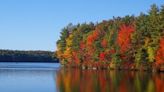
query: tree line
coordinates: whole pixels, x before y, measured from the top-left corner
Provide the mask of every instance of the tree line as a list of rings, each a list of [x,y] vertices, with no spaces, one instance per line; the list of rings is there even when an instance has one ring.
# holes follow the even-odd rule
[[[0,50],[0,62],[58,62],[58,59],[54,56],[54,52],[46,51],[27,51],[11,50]]]
[[[139,16],[133,16],[128,15],[124,17],[113,17],[113,19],[107,20],[105,20],[99,23],[86,23],[74,25],[70,24],[62,29],[60,38],[57,42],[57,50],[56,52],[57,56],[60,60],[61,64],[68,66],[82,66],[87,67],[106,68],[110,67],[111,68],[123,68],[138,69],[136,68],[143,69],[155,67],[161,68],[164,64],[164,6],[163,4],[160,8],[156,5],[154,3],[148,13],[142,13],[141,12]]]

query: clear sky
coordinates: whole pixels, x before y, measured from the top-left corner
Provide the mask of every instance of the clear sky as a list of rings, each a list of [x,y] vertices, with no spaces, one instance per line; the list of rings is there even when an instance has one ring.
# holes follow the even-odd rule
[[[164,4],[164,0],[0,0],[0,49],[24,50],[49,50],[53,51],[56,50],[56,42],[59,38],[61,29],[65,26],[70,23],[70,22],[74,24],[79,23],[90,22],[90,21],[94,22],[111,19],[114,16],[124,16],[129,14],[130,15],[139,15],[140,12],[147,12],[150,7],[153,3],[157,4],[159,6],[163,4]]]

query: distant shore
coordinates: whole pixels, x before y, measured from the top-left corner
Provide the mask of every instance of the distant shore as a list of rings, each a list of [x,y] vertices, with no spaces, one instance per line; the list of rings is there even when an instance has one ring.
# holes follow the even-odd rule
[[[31,62],[37,63],[35,62],[40,63],[38,62],[44,63],[42,62],[47,63],[57,63],[60,61],[54,56],[54,52],[48,51],[26,51],[10,50],[0,50],[0,62],[23,62],[21,63],[26,62],[28,62],[33,63]]]
[[[0,61],[0,63],[59,63],[59,61]]]

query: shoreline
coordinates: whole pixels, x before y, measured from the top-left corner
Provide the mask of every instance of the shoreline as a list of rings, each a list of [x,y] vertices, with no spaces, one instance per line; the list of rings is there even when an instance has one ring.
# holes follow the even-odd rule
[[[141,71],[156,72],[164,72],[164,65],[158,66],[157,66],[154,64],[148,64],[150,65],[146,64],[148,65],[143,64],[137,65],[139,66],[134,65],[130,66],[126,66],[119,64],[112,64],[108,65],[104,65],[98,66],[93,66],[79,65],[61,65],[61,67],[68,68],[76,68],[84,70],[116,70],[123,71],[121,70],[130,71]]]

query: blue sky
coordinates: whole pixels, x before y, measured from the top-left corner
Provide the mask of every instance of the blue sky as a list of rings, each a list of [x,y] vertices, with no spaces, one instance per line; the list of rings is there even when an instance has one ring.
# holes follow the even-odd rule
[[[159,6],[163,4],[164,4],[164,0],[110,0],[0,0],[0,49],[24,50],[48,50],[52,51],[56,50],[56,42],[59,38],[61,29],[65,26],[70,23],[70,22],[74,24],[79,23],[90,22],[90,21],[94,22],[111,19],[114,16],[124,16],[129,14],[130,15],[136,15],[136,16],[140,14],[140,12],[148,12],[148,10],[153,3],[157,4]]]

